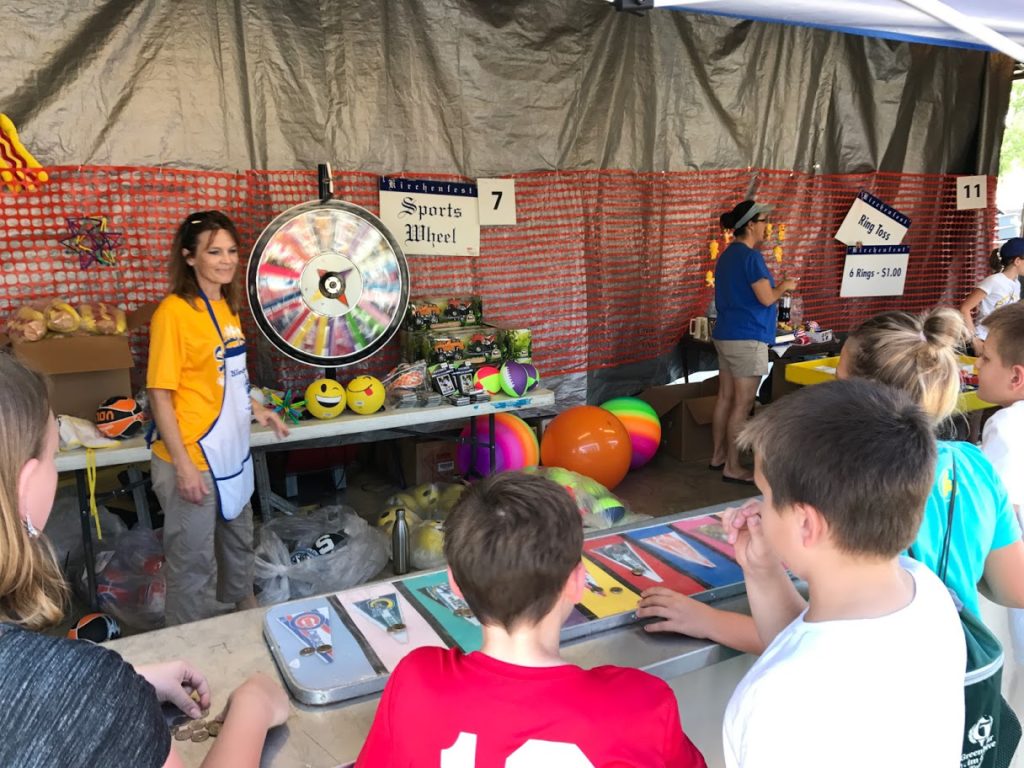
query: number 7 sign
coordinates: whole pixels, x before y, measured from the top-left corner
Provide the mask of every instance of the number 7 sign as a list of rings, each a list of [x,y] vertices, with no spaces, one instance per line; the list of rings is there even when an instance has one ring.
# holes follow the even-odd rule
[[[477,179],[479,214],[479,222],[481,226],[512,225],[517,224],[516,211],[515,188],[515,180],[506,178]]]

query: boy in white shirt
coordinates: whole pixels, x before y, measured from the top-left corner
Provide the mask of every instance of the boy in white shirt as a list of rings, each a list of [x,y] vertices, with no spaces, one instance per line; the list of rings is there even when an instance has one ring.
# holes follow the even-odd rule
[[[725,524],[744,572],[752,612],[766,650],[736,688],[726,711],[723,729],[726,765],[745,768],[853,768],[915,765],[942,768],[959,767],[964,724],[964,676],[966,661],[963,631],[951,597],[937,577],[918,563],[898,556],[913,542],[933,480],[936,449],[929,418],[902,393],[867,380],[849,380],[808,387],[775,403],[748,424],[739,440],[755,454],[755,480],[764,497],[726,515]],[[782,563],[809,585],[809,605],[805,607]]]
[[[1000,308],[986,318],[988,339],[977,361],[979,384],[978,394],[981,399],[1002,407],[985,424],[982,440],[982,451],[993,465],[1004,485],[1019,520],[1024,516],[1024,303],[1015,303]],[[1009,612],[1011,634],[1017,663],[1024,663],[1024,610],[1010,608]]]

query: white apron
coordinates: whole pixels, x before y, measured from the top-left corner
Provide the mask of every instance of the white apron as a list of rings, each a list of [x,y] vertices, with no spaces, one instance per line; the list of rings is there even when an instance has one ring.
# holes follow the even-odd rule
[[[205,434],[197,442],[208,464],[214,482],[219,512],[227,520],[236,519],[254,492],[254,475],[250,449],[250,427],[252,416],[246,360],[246,349],[244,343],[228,349],[210,302],[200,293],[221,342],[224,383],[222,405],[218,416]]]

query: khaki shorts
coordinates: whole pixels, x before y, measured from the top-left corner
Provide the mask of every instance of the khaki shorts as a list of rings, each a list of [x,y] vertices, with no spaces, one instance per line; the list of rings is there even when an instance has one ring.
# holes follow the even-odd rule
[[[720,369],[727,371],[734,377],[760,377],[766,375],[769,371],[768,348],[766,343],[752,340],[716,340],[713,342],[718,355]]]

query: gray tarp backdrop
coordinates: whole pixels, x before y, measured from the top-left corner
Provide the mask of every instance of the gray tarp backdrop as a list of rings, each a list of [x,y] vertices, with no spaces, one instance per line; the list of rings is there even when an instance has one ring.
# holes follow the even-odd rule
[[[338,169],[377,173],[460,174],[471,178],[536,170],[612,168],[649,172],[771,167],[813,174],[883,171],[926,173],[995,173],[1013,62],[1000,54],[904,43],[811,29],[661,11],[641,17],[616,13],[605,0],[514,1],[402,0],[323,2],[161,0],[78,2],[8,0],[0,9],[0,110],[12,117],[29,149],[45,165],[169,166],[216,170],[309,168],[327,159]],[[566,396],[595,400],[666,376],[673,363],[668,357],[625,370],[605,369],[564,382]]]
[[[459,173],[472,177],[541,169],[605,168],[671,170],[759,167],[837,173],[871,170],[993,173],[1009,94],[1010,60],[999,54],[896,42],[810,29],[660,11],[641,17],[617,13],[603,0],[518,1],[410,0],[320,2],[168,0],[85,2],[7,0],[0,9],[0,110],[10,115],[43,164],[169,165],[207,169],[299,168],[330,159],[336,168],[377,172]]]

